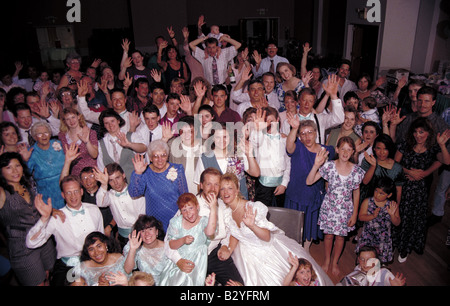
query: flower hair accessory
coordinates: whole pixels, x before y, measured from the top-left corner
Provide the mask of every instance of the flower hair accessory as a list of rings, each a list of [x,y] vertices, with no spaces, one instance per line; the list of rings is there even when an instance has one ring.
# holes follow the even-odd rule
[[[55,151],[61,151],[62,149],[62,147],[60,143],[55,141],[56,142],[53,142],[52,146]]]
[[[171,181],[174,181],[178,176],[177,170],[173,167],[172,166],[169,170],[167,175],[166,178]]]

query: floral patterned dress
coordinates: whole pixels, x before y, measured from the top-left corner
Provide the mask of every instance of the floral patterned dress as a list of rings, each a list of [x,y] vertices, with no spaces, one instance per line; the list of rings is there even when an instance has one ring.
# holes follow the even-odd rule
[[[358,253],[360,248],[366,245],[375,247],[378,253],[378,257],[382,263],[386,263],[392,261],[393,257],[393,253],[391,229],[391,218],[387,210],[390,205],[391,201],[387,201],[387,203],[381,208],[377,217],[370,221],[364,222],[363,230],[359,239],[355,252]],[[370,197],[368,205],[368,214],[373,214],[378,207],[375,203],[373,197]]]
[[[359,188],[365,174],[364,170],[357,165],[355,165],[348,176],[340,176],[336,168],[334,161],[328,161],[318,170],[324,180],[328,181],[328,189],[323,201],[319,214],[318,224],[325,234],[329,234],[341,236],[347,236],[349,232],[355,229],[355,226],[349,227],[347,224],[353,213],[353,190],[358,189]]]
[[[430,185],[427,181],[428,177],[418,181],[414,181],[406,179],[402,189],[401,202],[399,206],[399,210],[401,222],[398,227],[394,227],[393,238],[394,249],[396,247],[403,258],[414,250],[420,255],[423,251],[425,246],[426,234],[427,230],[426,226],[426,222],[428,206],[428,197],[430,190]],[[427,170],[436,160],[436,155],[440,150],[437,144],[425,152],[421,153],[417,153],[413,150],[407,150],[405,142],[398,144],[398,149],[403,155],[402,159],[400,163],[405,169],[418,169]]]

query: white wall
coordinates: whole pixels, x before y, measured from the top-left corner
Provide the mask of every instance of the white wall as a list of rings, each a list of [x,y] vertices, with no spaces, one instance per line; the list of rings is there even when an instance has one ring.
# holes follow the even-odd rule
[[[380,61],[380,71],[398,68],[402,68],[410,70],[412,61],[417,25],[420,4],[420,0],[399,0],[395,1],[387,1],[382,47]]]

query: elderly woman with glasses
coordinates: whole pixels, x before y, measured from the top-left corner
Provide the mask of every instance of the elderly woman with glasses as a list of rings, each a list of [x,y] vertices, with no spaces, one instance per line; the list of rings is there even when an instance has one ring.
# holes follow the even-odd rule
[[[335,154],[334,146],[326,146],[319,144],[316,140],[317,132],[317,126],[313,120],[304,120],[300,121],[298,117],[288,113],[287,119],[291,127],[291,129],[286,141],[286,149],[288,154],[291,158],[291,168],[290,181],[287,187],[286,192],[285,207],[301,211],[304,211],[304,230],[303,235],[304,247],[308,250],[313,240],[323,239],[323,235],[317,223],[321,204],[325,194],[325,181],[321,180],[314,184],[309,186],[306,183],[306,178],[313,165],[317,153],[324,149],[330,152],[329,159],[332,160]]]
[[[170,220],[178,210],[177,201],[180,195],[189,192],[186,180],[184,168],[181,164],[170,163],[168,160],[170,152],[169,147],[163,140],[156,140],[151,142],[148,149],[148,153],[150,164],[147,164],[144,157],[138,154],[132,160],[135,169],[132,173],[128,189],[130,196],[135,197],[145,195],[146,199],[146,214],[153,216],[162,222],[164,231],[166,231]]]
[[[46,122],[41,121],[34,124],[31,128],[31,135],[36,142],[29,150],[27,149],[19,150],[24,160],[27,161],[27,165],[31,174],[36,182],[38,193],[43,195],[43,199],[47,204],[47,199],[51,198],[52,205],[55,209],[59,209],[65,206],[64,200],[61,195],[60,185],[59,187],[60,176],[64,166],[65,160],[65,154],[61,142],[55,139],[51,139],[52,134],[50,125]]]

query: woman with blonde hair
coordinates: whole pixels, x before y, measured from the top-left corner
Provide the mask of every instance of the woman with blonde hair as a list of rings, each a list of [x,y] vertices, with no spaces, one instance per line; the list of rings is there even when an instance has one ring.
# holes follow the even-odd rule
[[[284,102],[284,98],[287,91],[293,91],[299,94],[302,88],[309,87],[304,85],[309,83],[309,79],[301,79],[297,77],[296,67],[288,63],[282,62],[277,65],[276,70],[277,75],[282,81],[276,85],[275,89],[274,89],[277,95],[281,105],[279,111],[282,112],[286,110]]]
[[[58,138],[61,142],[64,149],[74,143],[79,146],[79,157],[72,162],[71,167],[70,174],[78,176],[84,167],[95,167],[97,163],[96,159],[98,155],[98,144],[97,133],[91,129],[87,125],[83,116],[75,108],[66,108],[62,111],[61,118],[60,134],[58,134]]]

